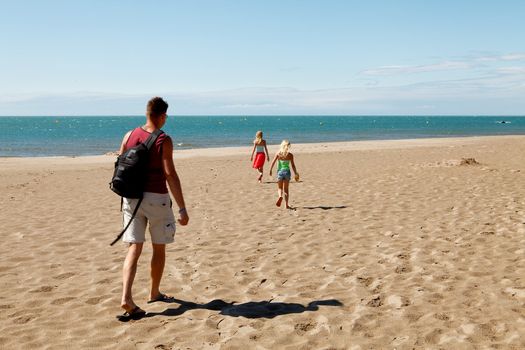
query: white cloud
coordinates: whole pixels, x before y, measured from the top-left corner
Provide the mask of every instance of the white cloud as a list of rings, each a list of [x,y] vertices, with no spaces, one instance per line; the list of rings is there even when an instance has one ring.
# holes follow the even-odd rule
[[[518,61],[525,60],[525,54],[523,53],[512,53],[514,54],[496,55],[485,55],[472,58],[472,61],[479,62],[501,62]]]
[[[501,68],[497,68],[496,71],[497,73],[504,74],[525,74],[525,67],[503,67]]]
[[[517,54],[512,54],[504,55],[500,56],[500,59],[504,61],[512,61],[521,60],[525,60],[525,54],[521,53],[515,53]]]
[[[432,110],[436,108],[436,106],[434,105],[419,105],[421,106],[416,106],[415,108],[423,110]]]
[[[273,104],[269,103],[255,103],[251,104],[249,103],[245,103],[243,104],[233,104],[218,106],[218,108],[229,109],[245,109],[260,108],[258,109],[272,108],[279,107],[279,105],[274,103]]]
[[[510,53],[512,54],[496,55],[485,55],[465,58],[460,60],[446,61],[422,65],[390,65],[367,69],[361,72],[363,75],[378,76],[385,76],[409,74],[420,73],[426,73],[440,71],[444,71],[463,70],[467,71],[471,69],[484,67],[486,69],[491,67],[487,67],[480,64],[489,62],[495,65],[501,63],[525,60],[525,53]]]
[[[472,64],[466,62],[454,61],[446,61],[440,63],[424,65],[402,66],[397,65],[385,66],[380,67],[363,71],[362,73],[366,75],[393,75],[402,74],[423,73],[430,72],[451,70],[468,69],[472,67]]]

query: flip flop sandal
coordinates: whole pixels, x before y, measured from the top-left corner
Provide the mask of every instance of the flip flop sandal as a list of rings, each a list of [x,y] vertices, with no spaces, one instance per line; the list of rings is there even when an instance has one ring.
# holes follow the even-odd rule
[[[147,301],[148,304],[156,302],[162,302],[171,303],[175,301],[175,298],[170,296],[164,295],[166,294],[161,293],[157,298]]]
[[[127,311],[122,314],[117,316],[117,319],[122,322],[127,322],[131,320],[138,320],[142,318],[146,315],[146,311],[142,310],[138,305],[130,311]]]

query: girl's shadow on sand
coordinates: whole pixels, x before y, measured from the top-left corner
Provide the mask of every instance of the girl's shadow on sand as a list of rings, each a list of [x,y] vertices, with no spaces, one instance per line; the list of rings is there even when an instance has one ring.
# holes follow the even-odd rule
[[[348,207],[346,206],[343,205],[339,206],[305,206],[301,208],[306,209],[311,209],[309,210],[316,209],[328,210],[335,209],[343,209]]]
[[[307,311],[317,311],[320,306],[344,306],[341,302],[335,299],[327,300],[320,300],[311,302],[306,306],[296,303],[273,302],[269,301],[250,302],[234,305],[234,302],[226,302],[220,299],[216,299],[205,304],[201,304],[175,299],[171,302],[181,304],[176,308],[169,308],[161,312],[149,312],[143,317],[166,316],[178,316],[189,310],[198,309],[205,309],[219,311],[219,314],[235,317],[258,318],[273,318],[277,316],[296,313],[301,313]]]

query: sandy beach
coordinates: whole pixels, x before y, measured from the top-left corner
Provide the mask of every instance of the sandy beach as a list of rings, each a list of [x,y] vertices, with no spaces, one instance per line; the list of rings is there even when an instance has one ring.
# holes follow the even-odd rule
[[[190,225],[177,228],[176,241],[167,248],[167,262],[161,290],[176,297],[177,302],[147,304],[151,247],[146,243],[134,285],[135,301],[148,312],[147,318],[119,323],[122,265],[126,250],[124,243],[108,246],[121,229],[120,198],[108,189],[115,156],[64,158],[0,158],[1,223],[0,278],[0,349],[431,349],[525,349],[525,136],[482,137],[292,145],[301,181],[290,184],[292,210],[275,207],[276,186],[266,167],[262,185],[258,183],[250,162],[251,147],[176,151],[175,162],[182,183],[190,217]],[[269,146],[272,156],[278,146]]]

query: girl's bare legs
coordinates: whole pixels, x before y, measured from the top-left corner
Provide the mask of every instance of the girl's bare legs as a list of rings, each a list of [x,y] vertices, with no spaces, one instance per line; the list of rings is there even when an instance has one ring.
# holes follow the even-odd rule
[[[262,181],[263,173],[263,167],[261,167],[257,169],[259,173],[259,175],[258,179],[259,183]]]
[[[291,208],[288,203],[289,203],[289,181],[285,181],[287,180],[283,181],[283,185],[284,197],[287,210]]]
[[[284,182],[283,180],[279,180],[277,186],[278,184],[278,198],[276,204],[276,206],[280,207],[282,202],[283,197],[282,196],[282,192],[283,182]]]

